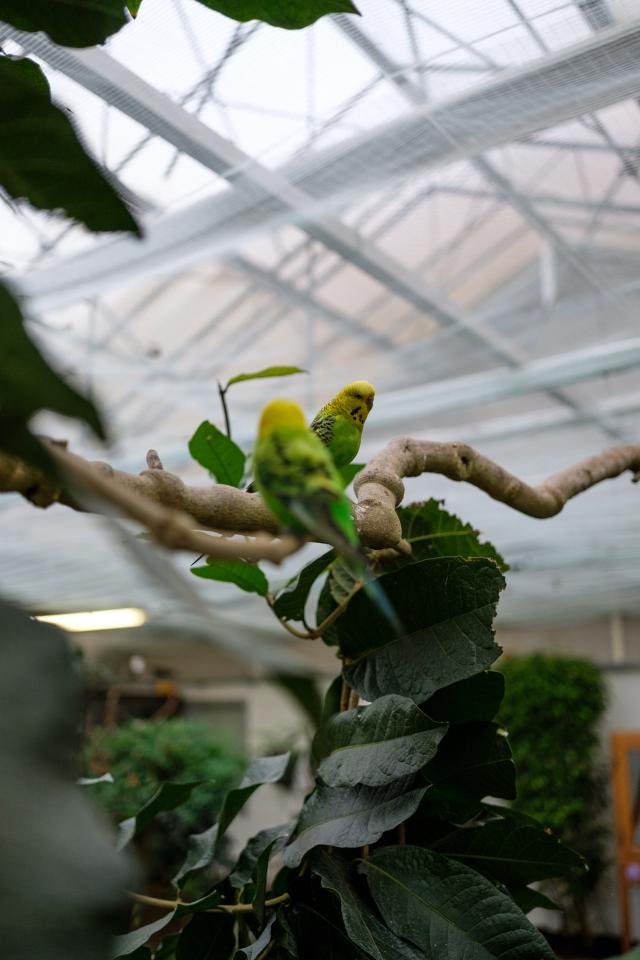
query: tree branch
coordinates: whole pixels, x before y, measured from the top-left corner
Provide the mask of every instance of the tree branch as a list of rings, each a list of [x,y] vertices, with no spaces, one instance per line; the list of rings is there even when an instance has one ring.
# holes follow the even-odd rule
[[[634,474],[633,482],[640,480],[640,444],[612,447],[552,476],[537,486],[530,486],[466,444],[457,442],[441,443],[401,437],[392,440],[357,476],[353,484],[357,495],[356,518],[363,542],[369,546],[386,547],[397,545],[401,537],[400,523],[395,509],[404,496],[403,478],[429,473],[441,474],[452,480],[468,482],[519,512],[541,519],[552,517],[560,512],[567,501],[603,480],[616,477],[628,470]]]
[[[13,457],[0,453],[0,492],[17,491],[39,506],[45,507],[56,501],[80,510],[78,494],[74,498],[74,490],[86,492],[116,508],[120,513],[145,525],[155,541],[169,549],[191,551],[214,557],[228,559],[263,560],[278,563],[304,545],[301,539],[289,536],[278,539],[260,532],[251,540],[238,541],[194,529],[200,518],[184,507],[200,505],[200,515],[204,512],[200,501],[215,491],[230,491],[242,497],[248,496],[230,487],[189,488],[176,476],[160,468],[159,456],[152,450],[146,459],[154,463],[154,467],[135,476],[113,470],[107,463],[85,461],[58,443],[46,442],[48,452],[58,467],[65,483],[57,488],[35,468]],[[273,519],[260,502],[265,527],[277,530]],[[235,516],[237,507],[232,496],[231,516]],[[247,530],[240,523],[237,532]],[[260,529],[257,522],[251,531]],[[260,498],[250,494],[252,501]]]
[[[118,511],[146,526],[157,541],[170,548],[190,550],[214,556],[266,559],[278,562],[301,546],[295,538],[283,537],[278,542],[264,536],[242,543],[195,530],[194,526],[235,533],[278,532],[277,524],[258,495],[223,485],[188,487],[179,477],[161,468],[161,463],[154,451],[148,462],[154,467],[135,475],[119,472],[103,462],[91,463],[65,450],[62,445],[47,441],[47,448],[68,479],[58,488],[36,468],[0,451],[0,492],[18,492],[37,505],[45,508],[56,501],[80,510],[72,489],[85,489],[116,507]],[[635,483],[640,479],[640,444],[614,447],[554,475],[533,488],[466,444],[419,441],[408,438],[396,438],[374,457],[355,479],[357,502],[353,510],[363,544],[378,549],[402,547],[401,529],[396,510],[404,495],[403,477],[434,473],[473,484],[497,500],[532,517],[547,518],[558,514],[568,500],[603,480],[631,471]]]

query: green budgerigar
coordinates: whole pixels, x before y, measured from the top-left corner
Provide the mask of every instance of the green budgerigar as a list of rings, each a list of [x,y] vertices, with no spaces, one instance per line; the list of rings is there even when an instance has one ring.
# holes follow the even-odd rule
[[[341,555],[357,577],[363,580],[365,590],[398,632],[402,628],[387,596],[368,571],[365,557],[361,550],[349,500],[342,490],[342,480],[328,449],[307,426],[302,409],[297,403],[286,399],[274,399],[264,408],[260,421],[258,438],[253,452],[254,483],[265,503],[285,530],[299,534],[310,534],[320,540],[328,542]]]
[[[355,381],[345,387],[319,410],[310,425],[311,429],[329,449],[336,465],[339,469],[353,462],[359,451],[364,425],[373,405],[375,394],[373,386],[366,381]]]

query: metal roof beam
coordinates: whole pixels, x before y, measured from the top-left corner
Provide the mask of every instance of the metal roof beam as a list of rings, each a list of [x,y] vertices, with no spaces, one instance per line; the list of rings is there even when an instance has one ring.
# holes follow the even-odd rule
[[[16,42],[77,81],[240,188],[242,193],[213,197],[149,225],[147,241],[141,243],[126,237],[22,279],[22,290],[37,299],[36,308],[69,302],[146,273],[175,270],[268,225],[294,220],[312,235],[439,320],[452,312],[434,296],[426,297],[423,284],[381,251],[362,248],[362,238],[335,220],[324,217],[327,198],[367,189],[414,171],[457,160],[589,111],[640,93],[640,21],[634,21],[606,31],[551,56],[502,73],[495,78],[437,103],[418,106],[394,121],[332,146],[295,159],[278,171],[267,170],[99,49],[65,51],[41,36],[10,31]],[[591,79],[599,69],[604,82],[596,88]]]

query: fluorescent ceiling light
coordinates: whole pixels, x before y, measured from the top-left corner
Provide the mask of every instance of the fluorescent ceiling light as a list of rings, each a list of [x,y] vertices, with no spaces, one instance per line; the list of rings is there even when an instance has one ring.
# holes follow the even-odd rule
[[[144,610],[136,608],[117,608],[111,609],[61,614],[41,615],[34,617],[39,621],[51,623],[71,632],[88,632],[104,630],[111,630],[138,627],[145,623],[147,616]]]

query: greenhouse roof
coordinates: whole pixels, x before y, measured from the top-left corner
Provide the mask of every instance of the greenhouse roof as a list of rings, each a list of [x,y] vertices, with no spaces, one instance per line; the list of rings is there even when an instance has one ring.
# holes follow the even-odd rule
[[[100,236],[24,205],[0,205],[0,267],[24,298],[34,336],[76,382],[97,398],[110,426],[111,446],[99,449],[75,424],[42,418],[41,430],[69,438],[75,450],[132,471],[143,469],[147,448],[157,448],[166,467],[197,483],[207,478],[189,459],[186,441],[202,418],[220,419],[215,380],[278,362],[301,365],[309,376],[239,385],[230,396],[235,437],[249,450],[263,399],[285,392],[301,400],[309,413],[348,380],[367,378],[377,386],[377,401],[365,432],[365,458],[395,435],[464,440],[532,483],[610,445],[640,441],[640,15],[636,0],[365,0],[361,17],[331,16],[298,33],[254,23],[237,24],[191,0],[144,0],[139,16],[101,48],[64,50],[42,36],[0,28],[4,51],[33,55],[45,69],[57,101],[69,109],[97,159],[115,177],[145,230],[142,241],[122,235]],[[407,482],[407,499],[438,496],[493,541],[513,567],[500,612],[506,622],[579,620],[640,611],[640,493],[625,477],[601,485],[570,503],[560,517],[542,522],[517,514],[473,488],[432,475]],[[5,543],[0,565],[3,592],[41,610],[138,605],[157,612],[167,607],[166,584],[140,565],[138,541],[121,543],[101,521],[57,508],[41,515],[15,496],[0,502]],[[236,594],[193,579],[188,588],[233,607]],[[177,579],[190,558],[171,560]]]

